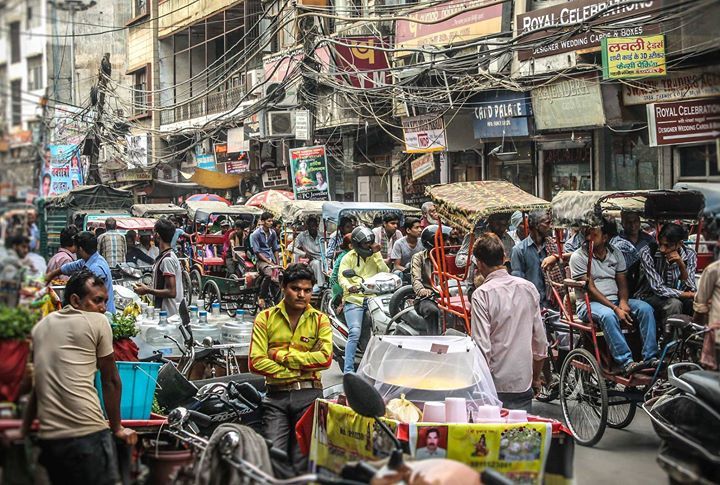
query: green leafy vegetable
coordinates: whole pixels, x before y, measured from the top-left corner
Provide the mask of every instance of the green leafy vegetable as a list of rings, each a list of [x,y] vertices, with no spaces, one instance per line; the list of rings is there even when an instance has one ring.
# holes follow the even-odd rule
[[[40,319],[40,312],[30,310],[23,307],[14,307],[0,306],[0,339],[24,339],[28,337],[33,327]]]

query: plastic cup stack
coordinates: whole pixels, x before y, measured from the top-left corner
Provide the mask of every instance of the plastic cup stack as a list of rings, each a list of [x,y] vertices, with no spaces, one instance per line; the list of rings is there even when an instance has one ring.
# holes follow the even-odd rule
[[[509,410],[507,417],[507,423],[528,423],[527,415],[527,411],[523,410]]]
[[[445,421],[449,423],[467,423],[468,420],[467,415],[467,406],[465,398],[451,397],[445,398]]]
[[[432,423],[441,423],[445,422],[446,413],[445,404],[444,402],[433,402],[432,401],[424,403],[423,414],[423,422]]]
[[[496,406],[488,405],[483,405],[478,407],[476,412],[474,414],[473,421],[476,423],[502,423],[501,411],[500,407]]]

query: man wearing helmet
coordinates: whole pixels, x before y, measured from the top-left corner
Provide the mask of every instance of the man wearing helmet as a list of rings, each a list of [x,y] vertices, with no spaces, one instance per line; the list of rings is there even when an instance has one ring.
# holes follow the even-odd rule
[[[431,225],[422,230],[421,236],[421,242],[425,250],[414,255],[411,260],[411,280],[413,288],[417,298],[415,304],[415,310],[427,323],[429,335],[440,335],[440,312],[434,298],[436,294],[431,284],[431,280],[433,271],[433,264],[430,257],[430,252],[434,247],[436,233],[438,229],[438,225]],[[443,238],[447,240],[451,232],[450,226],[442,226]]]
[[[365,307],[365,296],[361,292],[360,282],[382,272],[390,272],[389,268],[382,257],[380,244],[375,241],[375,237],[372,231],[365,227],[356,227],[351,234],[351,243],[353,249],[344,256],[340,264],[338,281],[343,290],[344,314],[348,328],[348,339],[345,351],[344,373],[354,372],[354,359],[360,338]],[[356,276],[348,278],[343,275],[346,270],[353,270]]]

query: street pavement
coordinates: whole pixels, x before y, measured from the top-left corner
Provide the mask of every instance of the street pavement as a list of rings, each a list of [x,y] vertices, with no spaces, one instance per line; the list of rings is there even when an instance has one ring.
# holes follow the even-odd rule
[[[592,448],[575,446],[575,480],[578,485],[603,485],[623,483],[631,483],[635,485],[666,483],[667,477],[658,466],[655,460],[659,445],[659,441],[646,414],[639,408],[633,422],[625,430],[607,428],[600,442]],[[534,414],[563,421],[560,403],[557,401],[549,404],[534,402]],[[341,383],[342,373],[334,361],[331,369],[323,373],[322,379],[325,387]]]

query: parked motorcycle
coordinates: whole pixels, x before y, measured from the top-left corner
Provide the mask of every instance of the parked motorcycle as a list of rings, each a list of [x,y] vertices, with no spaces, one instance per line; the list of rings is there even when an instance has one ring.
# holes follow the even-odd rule
[[[702,370],[696,363],[675,363],[669,366],[665,393],[647,401],[641,406],[651,419],[654,429],[662,441],[657,460],[660,465],[668,474],[671,483],[696,484],[720,483],[720,393],[720,372]]]

